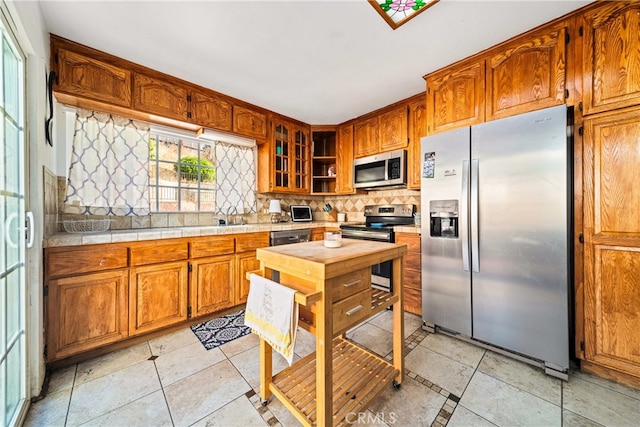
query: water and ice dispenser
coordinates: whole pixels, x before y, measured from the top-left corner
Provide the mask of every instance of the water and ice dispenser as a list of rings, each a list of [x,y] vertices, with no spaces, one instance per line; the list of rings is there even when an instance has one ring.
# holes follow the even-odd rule
[[[453,238],[458,238],[458,225],[459,221],[458,214],[458,210],[459,200],[433,200],[429,202],[430,222],[430,237]]]

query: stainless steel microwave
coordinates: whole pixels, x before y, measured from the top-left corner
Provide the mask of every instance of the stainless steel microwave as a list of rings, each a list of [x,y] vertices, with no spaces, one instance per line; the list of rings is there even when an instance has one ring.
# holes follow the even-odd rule
[[[406,150],[398,150],[365,157],[354,159],[354,188],[370,188],[388,186],[401,186],[406,185]]]

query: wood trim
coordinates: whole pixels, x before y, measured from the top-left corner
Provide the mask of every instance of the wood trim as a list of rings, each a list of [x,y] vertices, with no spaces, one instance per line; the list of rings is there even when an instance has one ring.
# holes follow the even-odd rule
[[[609,379],[622,384],[635,388],[640,388],[640,377],[631,375],[627,373],[608,368],[596,363],[592,363],[583,359],[580,363],[581,370],[585,372],[590,373],[602,378]]]

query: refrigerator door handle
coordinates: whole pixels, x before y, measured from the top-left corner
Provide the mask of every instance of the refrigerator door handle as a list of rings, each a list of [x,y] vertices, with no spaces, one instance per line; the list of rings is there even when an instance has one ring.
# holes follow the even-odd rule
[[[479,232],[478,228],[479,220],[478,192],[479,176],[479,159],[472,159],[471,170],[471,206],[470,213],[471,235],[471,245],[472,267],[472,271],[476,273],[480,271],[479,260]]]
[[[461,200],[460,207],[461,217],[464,218],[468,211],[469,183],[469,161],[465,159],[462,163],[462,179]],[[459,233],[461,241],[462,255],[463,270],[469,272],[469,245],[468,226],[465,221],[459,224]]]

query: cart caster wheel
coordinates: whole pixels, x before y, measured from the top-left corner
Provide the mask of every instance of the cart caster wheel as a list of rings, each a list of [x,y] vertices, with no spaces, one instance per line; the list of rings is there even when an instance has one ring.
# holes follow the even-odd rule
[[[395,379],[392,384],[394,389],[399,390],[401,386],[401,383],[398,383]]]
[[[265,400],[261,402],[261,406],[264,407],[266,407],[268,403],[268,400]]]

